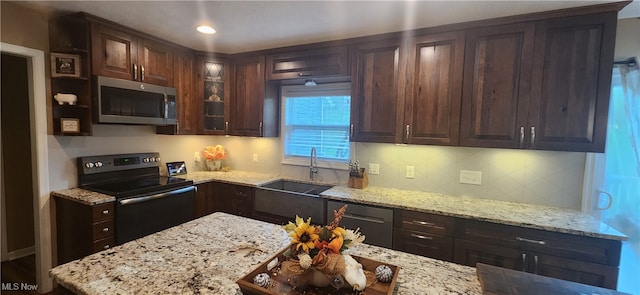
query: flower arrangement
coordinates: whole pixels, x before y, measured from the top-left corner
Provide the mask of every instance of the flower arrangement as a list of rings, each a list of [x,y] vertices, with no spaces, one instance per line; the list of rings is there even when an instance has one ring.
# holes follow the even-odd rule
[[[331,224],[323,226],[312,225],[310,217],[306,221],[296,215],[295,223],[290,222],[283,227],[288,233],[291,238],[289,253],[291,267],[286,267],[292,272],[300,274],[297,284],[301,286],[308,284],[318,287],[322,287],[330,285],[340,289],[347,282],[354,290],[361,291],[366,287],[367,281],[361,265],[349,255],[345,253],[348,248],[364,241],[365,236],[359,233],[359,229],[351,230],[340,227],[339,223],[346,210],[347,205],[334,212],[334,219]],[[325,275],[312,274],[306,270],[313,270]],[[300,279],[305,273],[308,279]]]
[[[221,160],[226,159],[226,153],[224,147],[220,145],[215,145],[217,146],[207,146],[203,151],[203,155],[205,159],[210,160]]]

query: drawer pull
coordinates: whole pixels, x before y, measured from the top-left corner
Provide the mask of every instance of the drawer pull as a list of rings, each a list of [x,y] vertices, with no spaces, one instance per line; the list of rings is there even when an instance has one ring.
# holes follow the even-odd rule
[[[426,226],[433,226],[434,224],[435,223],[428,222],[417,220],[412,220],[413,225],[414,224]]]
[[[102,213],[104,215],[108,215],[109,214],[109,210],[107,209],[108,210],[103,210]]]
[[[110,248],[110,244],[109,246],[108,244],[104,246],[103,249],[109,249]]]
[[[374,223],[385,224],[384,219],[382,219],[374,217],[364,216],[365,215],[350,214],[347,213],[343,215],[343,219],[344,218],[359,220],[365,222],[369,222]]]
[[[433,240],[433,237],[431,237],[415,234],[411,234],[411,238],[412,237],[425,240]]]
[[[516,237],[516,240],[519,241],[530,243],[541,245],[546,245],[546,242],[544,241],[538,240],[534,240],[520,237]]]
[[[521,255],[522,259],[522,270],[520,271],[526,271],[526,253],[522,253]]]
[[[102,229],[103,232],[107,232],[110,230],[108,229],[110,228],[106,227]]]

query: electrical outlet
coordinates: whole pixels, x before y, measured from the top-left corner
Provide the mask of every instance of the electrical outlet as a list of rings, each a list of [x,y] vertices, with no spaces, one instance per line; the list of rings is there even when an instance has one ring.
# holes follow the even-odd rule
[[[459,182],[463,184],[468,184],[481,185],[482,183],[482,173],[483,172],[479,171],[460,170],[460,175]]]
[[[195,162],[199,162],[200,160],[200,152],[196,151],[195,153],[194,151],[194,160]]]
[[[415,176],[415,166],[406,166],[406,178],[408,178],[413,179]]]
[[[257,163],[258,161],[258,154],[256,153],[254,153],[252,157],[252,162]]]
[[[373,163],[369,163],[369,174],[372,175],[379,175],[379,164]]]

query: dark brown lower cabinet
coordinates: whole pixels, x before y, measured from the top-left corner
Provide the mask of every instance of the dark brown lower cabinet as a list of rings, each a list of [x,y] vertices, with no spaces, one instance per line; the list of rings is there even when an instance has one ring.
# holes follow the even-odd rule
[[[221,211],[221,207],[219,202],[215,199],[217,195],[215,191],[215,182],[206,182],[197,185],[196,198],[196,217],[198,218],[212,213],[217,211]]]
[[[214,192],[217,196],[217,199],[220,203],[221,211],[231,214],[252,218],[253,210],[254,188],[245,186],[236,185],[225,183],[214,182]]]
[[[115,245],[114,230],[114,202],[94,205],[88,205],[63,198],[55,197],[56,215],[57,259],[58,265],[107,249]]]
[[[453,238],[430,234],[410,230],[394,228],[394,249],[406,252],[442,260],[449,261],[453,261]]]
[[[612,289],[616,289],[621,246],[621,242],[590,237],[567,234],[471,220],[459,219],[456,225],[456,239],[454,243],[454,262],[475,267],[478,262],[536,274]]]

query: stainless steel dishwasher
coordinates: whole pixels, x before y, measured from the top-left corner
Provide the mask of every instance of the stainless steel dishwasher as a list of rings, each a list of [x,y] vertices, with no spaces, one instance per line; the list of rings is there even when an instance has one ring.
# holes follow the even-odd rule
[[[348,206],[340,224],[343,228],[355,230],[356,228],[360,228],[360,232],[366,236],[364,243],[388,248],[392,248],[393,210],[377,207],[332,201],[328,201],[327,206],[327,224],[333,220],[333,211],[340,209],[343,205],[347,204]]]

